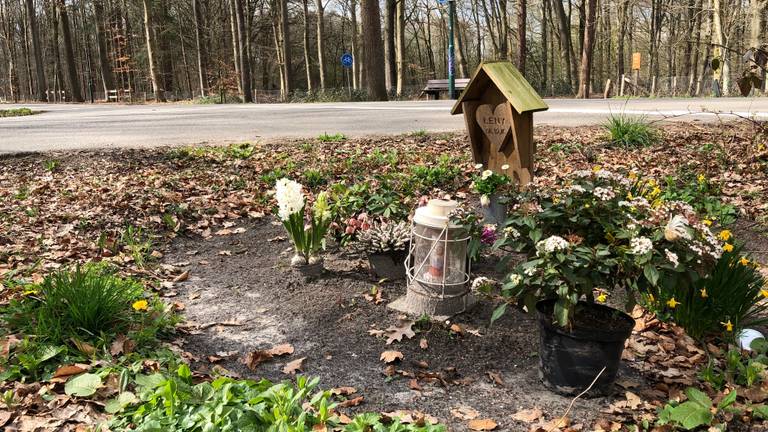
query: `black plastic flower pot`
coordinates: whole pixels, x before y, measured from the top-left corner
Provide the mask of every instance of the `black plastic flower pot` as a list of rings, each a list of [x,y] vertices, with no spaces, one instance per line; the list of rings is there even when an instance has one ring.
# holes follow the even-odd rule
[[[621,311],[599,304],[580,302],[576,314],[573,327],[570,331],[553,323],[553,315],[555,300],[546,300],[536,303],[540,334],[539,356],[540,360],[539,374],[544,386],[561,395],[575,395],[585,391],[600,373],[600,376],[585,397],[606,396],[612,394],[625,343],[634,326],[633,318]],[[599,373],[605,366],[605,372]]]

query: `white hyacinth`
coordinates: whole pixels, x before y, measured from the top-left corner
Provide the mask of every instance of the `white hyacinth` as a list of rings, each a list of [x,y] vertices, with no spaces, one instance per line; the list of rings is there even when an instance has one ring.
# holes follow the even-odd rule
[[[597,187],[593,190],[593,194],[599,199],[603,201],[607,201],[615,197],[616,195],[614,191],[610,188]]]
[[[631,252],[636,255],[641,255],[645,254],[649,252],[653,249],[653,244],[651,240],[645,237],[637,237],[630,240]]]
[[[679,264],[679,258],[677,254],[667,249],[665,249],[665,253],[668,261],[676,268]]]
[[[301,212],[305,203],[302,191],[302,185],[292,180],[286,178],[282,178],[276,182],[275,196],[279,206],[278,215],[282,221],[287,221],[291,215]]]
[[[536,248],[540,251],[547,253],[551,253],[557,251],[566,250],[571,245],[568,241],[561,237],[557,236],[552,236],[548,238],[537,243]]]

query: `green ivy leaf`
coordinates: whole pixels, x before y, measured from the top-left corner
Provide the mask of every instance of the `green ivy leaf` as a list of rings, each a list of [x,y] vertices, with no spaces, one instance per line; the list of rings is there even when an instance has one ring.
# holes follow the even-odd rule
[[[65,386],[65,393],[70,396],[87,397],[93,395],[96,391],[96,390],[102,386],[102,381],[99,375],[88,373],[84,373],[73,378],[68,381]]]

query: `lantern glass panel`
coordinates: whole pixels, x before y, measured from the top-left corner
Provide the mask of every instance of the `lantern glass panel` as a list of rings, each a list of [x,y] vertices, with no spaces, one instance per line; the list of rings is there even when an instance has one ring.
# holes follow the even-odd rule
[[[415,224],[413,228],[413,239],[414,245],[411,264],[414,278],[419,282],[439,287],[445,285],[457,285],[464,284],[467,279],[467,242],[462,229],[449,229],[436,228]]]

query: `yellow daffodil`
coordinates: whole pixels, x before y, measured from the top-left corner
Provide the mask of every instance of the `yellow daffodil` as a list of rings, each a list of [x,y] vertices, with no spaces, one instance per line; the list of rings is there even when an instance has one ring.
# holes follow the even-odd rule
[[[654,298],[653,294],[649,294],[648,296],[648,300],[650,303],[654,303],[655,301],[655,296]]]
[[[630,192],[628,192],[626,196],[628,200],[633,200],[634,198],[632,193]]]
[[[732,236],[732,235],[731,231],[727,230],[724,230],[720,232],[718,236],[722,241],[728,241]]]
[[[765,150],[766,146],[764,145],[766,144],[760,143],[757,148],[758,151],[762,151]]]
[[[594,171],[592,172],[597,172],[601,170],[602,168],[603,167],[599,165],[595,165],[597,166],[594,166],[592,170]]]
[[[706,178],[703,174],[699,174],[697,178],[698,183],[702,184],[706,182]]]
[[[739,261],[740,264],[744,266],[745,266],[749,265],[750,261],[746,257],[742,257]]]
[[[721,324],[725,327],[726,331],[731,332],[733,331],[733,325],[729,319],[727,322],[721,322]]]
[[[768,289],[761,289],[760,293],[764,298],[768,298]]]
[[[679,303],[674,297],[672,298],[666,302],[667,306],[668,306],[673,309],[680,303]]]
[[[704,288],[700,290],[700,294],[702,298],[708,298],[708,294],[706,288]]]
[[[628,174],[628,178],[632,180],[636,180],[638,177],[637,173],[633,171],[632,171]]]
[[[707,226],[711,226],[713,223],[712,221],[708,219],[704,219],[703,222],[703,224]]]
[[[734,250],[734,246],[733,245],[729,243],[725,243],[723,247],[723,250],[726,252],[731,252]]]
[[[138,300],[132,304],[133,309],[137,311],[146,311],[148,308],[148,302],[145,300]]]
[[[604,293],[600,293],[596,298],[597,301],[601,303],[605,303],[607,299],[607,295]]]

